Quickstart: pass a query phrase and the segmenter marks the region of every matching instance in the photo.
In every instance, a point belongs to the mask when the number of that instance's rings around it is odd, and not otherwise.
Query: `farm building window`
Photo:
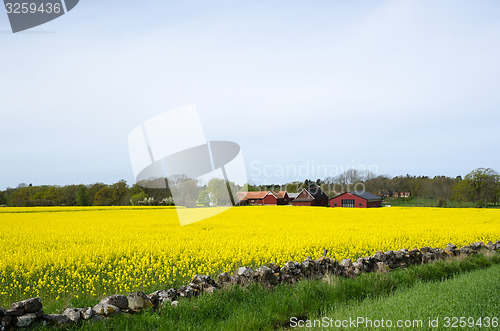
[[[355,205],[355,200],[353,199],[342,199],[341,203],[342,207],[354,207]]]
[[[359,207],[362,207],[364,205],[361,203],[359,203]]]
[[[339,205],[336,203],[333,205],[336,207]]]

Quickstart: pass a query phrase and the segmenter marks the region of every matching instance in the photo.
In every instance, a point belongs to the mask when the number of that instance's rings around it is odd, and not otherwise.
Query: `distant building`
[[[253,192],[238,192],[236,195],[236,201],[237,199],[239,205],[264,205],[264,198],[268,195],[269,191],[257,191]]]
[[[283,205],[289,203],[289,198],[286,191],[270,192],[272,191],[255,191],[253,192],[238,192],[235,198],[239,201],[238,204],[242,206],[245,205]]]
[[[290,199],[288,193],[285,191],[272,191],[271,193],[275,196],[277,200],[276,204],[279,205],[287,205],[290,203]]]
[[[291,203],[295,206],[328,206],[328,196],[319,188],[314,188],[309,190],[305,189],[304,188]]]
[[[335,197],[330,200],[330,207],[344,207],[359,208],[382,207],[382,199],[379,197],[370,193],[363,191],[355,191],[353,192],[346,192],[339,195]]]
[[[291,204],[295,198],[296,199],[299,194],[300,193],[288,193],[289,198],[290,202]]]

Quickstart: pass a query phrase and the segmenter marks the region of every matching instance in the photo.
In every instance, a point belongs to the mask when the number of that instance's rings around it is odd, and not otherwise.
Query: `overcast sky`
[[[250,180],[259,183],[281,183],[289,180],[324,177],[351,167],[369,167],[380,175],[464,175],[477,167],[490,167],[500,171],[500,19],[500,1],[335,1],[331,0],[299,1],[107,1],[82,0],[71,12],[53,21],[25,32],[12,34],[4,9],[0,13],[0,189],[21,183],[46,184],[112,183],[122,179],[134,183],[128,148],[128,135],[139,123],[168,110],[192,103],[197,105],[207,139],[235,141],[241,145]],[[329,174],[318,173],[326,166]]]

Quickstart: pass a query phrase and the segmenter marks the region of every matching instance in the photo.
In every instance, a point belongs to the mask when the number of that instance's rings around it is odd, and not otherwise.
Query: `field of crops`
[[[204,221],[180,227],[175,209],[167,207],[9,208],[0,208],[0,306],[28,297],[41,296],[44,301],[81,296],[101,296],[138,290],[153,290],[183,284],[196,273],[216,275],[220,271],[232,272],[238,265],[259,265],[270,262],[284,263],[289,260],[302,260],[308,256],[318,257],[328,247],[331,256],[339,259],[373,255],[374,251],[428,246],[443,247],[451,241],[459,246],[480,240],[485,242],[500,240],[500,209],[404,208],[400,207],[365,209],[279,206],[264,207],[237,207]]]

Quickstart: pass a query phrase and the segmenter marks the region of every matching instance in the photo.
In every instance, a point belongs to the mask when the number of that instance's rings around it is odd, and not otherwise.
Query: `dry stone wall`
[[[195,275],[190,283],[177,289],[173,288],[159,290],[147,295],[142,292],[130,292],[127,296],[118,294],[104,298],[93,307],[77,308],[68,308],[60,314],[45,314],[42,309],[42,303],[40,297],[13,303],[8,309],[0,308],[0,331],[17,328],[23,328],[41,325],[66,326],[88,320],[101,320],[124,312],[129,313],[137,313],[147,308],[158,309],[166,305],[177,306],[178,300],[190,298],[215,291],[229,285],[236,284],[245,285],[256,282],[271,287],[281,284],[288,284],[296,282],[302,279],[320,279],[327,275],[355,278],[362,273],[375,272],[387,272],[396,269],[459,256],[468,256],[480,253],[495,253],[500,251],[500,241],[487,243],[477,242],[458,249],[456,245],[448,244],[444,249],[425,247],[419,249],[377,252],[372,256],[363,257],[354,261],[347,259],[340,261],[326,257],[326,249],[323,256],[315,260],[309,257],[300,263],[292,261],[287,262],[281,267],[274,263],[259,267],[255,270],[249,267],[241,267],[232,275],[221,272],[214,281],[209,275]]]

